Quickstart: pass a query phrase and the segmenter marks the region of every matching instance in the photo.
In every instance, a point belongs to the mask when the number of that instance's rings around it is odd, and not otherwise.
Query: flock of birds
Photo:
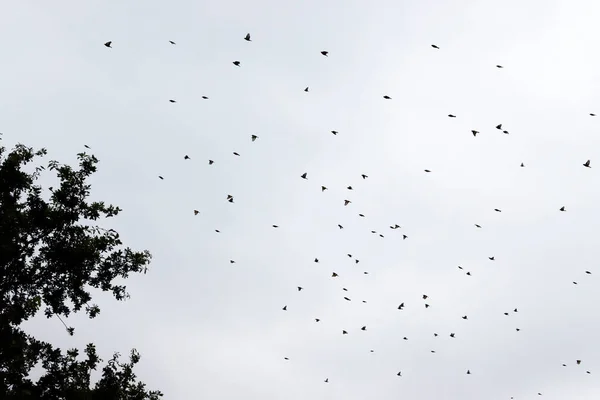
[[[503,127],[503,124],[497,124],[495,128],[505,134],[511,133]],[[423,293],[422,298],[425,309],[431,306],[427,303],[428,295]],[[395,223],[388,226],[392,230],[402,229],[400,225]],[[230,203],[234,203],[234,197],[228,193],[225,200]],[[591,168],[591,160],[587,160],[581,164],[586,168]],[[260,137],[254,134],[250,136],[250,140],[255,143]],[[252,41],[250,32],[242,38],[248,42]],[[238,60],[233,60],[232,64],[237,67],[241,67],[242,63]],[[353,201],[344,198],[343,203],[344,206],[349,206]],[[348,258],[352,258],[357,265],[360,261],[351,254],[347,254]],[[298,178],[308,180],[308,173],[304,172]],[[325,57],[329,57],[329,51],[323,50],[319,53]],[[402,311],[405,307],[405,303],[398,304],[397,310]],[[113,41],[109,41],[103,44],[108,48],[112,48]],[[370,233],[384,237],[382,233],[372,230]],[[573,360],[576,365],[582,365],[582,360],[580,359]],[[567,211],[564,205],[557,210],[563,213]],[[480,131],[475,130],[470,131],[475,138]],[[451,332],[447,335],[451,338],[456,338],[456,333]],[[393,100],[389,95],[383,95],[383,99],[388,100]],[[207,164],[211,165],[215,164],[215,160],[209,159]],[[361,178],[365,180],[369,178],[367,174],[361,174]],[[325,192],[329,189],[325,186],[321,186],[321,192]],[[337,272],[332,272],[331,277],[335,278],[339,276]],[[352,301],[350,297],[343,295],[343,299],[347,301]],[[348,330],[341,330],[341,335],[348,335]],[[193,209],[194,216],[200,214],[199,210]],[[367,331],[367,326],[361,326],[360,331]],[[354,190],[352,186],[347,186],[346,188],[349,192]],[[183,156],[184,160],[189,160],[191,159],[187,154]],[[284,305],[281,311],[288,311],[288,306]],[[397,371],[396,375],[402,378],[402,371]],[[408,239],[407,234],[402,234],[402,240]],[[433,49],[440,50],[439,46],[432,44]],[[304,287],[298,286],[296,291],[301,292]],[[471,370],[467,369],[464,374],[471,375]],[[169,99],[169,103],[176,103],[176,99]],[[448,114],[448,118],[456,118],[456,115]],[[481,229],[482,225],[474,224],[475,228]],[[330,134],[337,135],[338,131],[332,130]],[[468,315],[463,315],[462,320],[468,320]],[[314,318],[315,323],[319,323],[322,319]],[[344,225],[338,224],[338,229],[344,229]],[[487,258],[491,261],[495,260],[494,255]],[[425,168],[424,173],[431,173],[431,170]],[[176,42],[169,40],[170,45],[176,45]],[[325,377],[324,382],[329,384],[329,378]],[[314,263],[319,263],[319,259],[314,257]],[[586,270],[584,274],[591,275],[591,271]],[[503,65],[496,65],[496,68],[503,69]],[[239,157],[239,153],[233,151],[233,155]],[[514,308],[512,312],[517,313],[519,308]],[[309,92],[309,87],[305,87],[304,92]],[[495,208],[494,211],[500,213],[501,209]],[[229,260],[230,264],[234,264],[236,260]],[[438,333],[433,333],[433,337],[439,337]],[[208,100],[208,96],[202,96],[202,99]],[[467,270],[466,275],[471,276],[471,272]],[[591,371],[585,370],[585,374],[591,374]],[[521,163],[520,168],[526,167],[524,163]],[[164,180],[163,176],[159,174],[158,178]],[[279,225],[272,225],[273,228],[279,228]],[[589,113],[590,116],[595,117],[595,113]],[[348,292],[348,288],[342,288],[343,291]],[[357,214],[361,217],[365,217],[365,214]],[[508,316],[510,312],[505,312],[504,315]],[[518,333],[521,328],[515,328]],[[221,232],[217,229],[215,230],[218,234]],[[573,281],[574,286],[579,283]],[[409,340],[406,336],[402,340]],[[289,361],[288,356],[283,359]],[[464,267],[458,266],[462,271]],[[562,366],[565,367],[568,365],[563,363]],[[430,351],[435,354],[435,349]],[[362,272],[366,275],[368,271]],[[86,144],[85,148],[90,148]],[[363,299],[362,303],[367,303]],[[370,352],[375,352],[371,348]],[[541,396],[541,392],[536,393]]]

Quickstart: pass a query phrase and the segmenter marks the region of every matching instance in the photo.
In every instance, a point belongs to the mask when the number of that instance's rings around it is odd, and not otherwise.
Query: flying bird
[[[339,275],[337,273],[333,272],[332,275],[332,277],[338,277]]]
[[[353,190],[352,186],[348,186],[347,189],[349,190]]]
[[[584,167],[591,168],[590,163],[592,161],[588,160],[583,164]]]
[[[187,155],[185,155],[184,158],[184,160],[188,160],[191,158]]]
[[[368,176],[364,174],[363,174],[360,176],[364,179],[368,178]]]
[[[387,95],[384,95],[383,98],[386,99],[391,99],[391,97]]]
[[[203,100],[204,99],[210,99],[206,96],[201,96]]]
[[[330,132],[334,135],[337,135],[338,131],[333,130]]]
[[[244,37],[244,40],[249,41],[251,41],[251,37],[250,33],[246,33],[248,34]]]
[[[502,124],[498,124],[496,127],[496,129],[501,130],[502,130]]]
[[[258,137],[257,135],[251,135],[251,139],[253,143]]]
[[[346,206],[352,202],[349,200],[344,200],[344,205]]]
[[[462,317],[462,319],[467,320],[468,319],[468,315],[467,317],[466,315]]]
[[[488,256],[489,260],[494,261],[495,259],[495,257],[491,256],[493,257],[489,257]]]
[[[440,49],[439,48],[437,45],[433,44],[430,46],[436,49]]]
[[[287,311],[287,305],[283,307],[282,310]]]
[[[169,40],[169,43],[173,45],[175,45],[177,44],[173,41]]]
[[[301,177],[303,179],[307,179],[307,173],[306,172],[302,174]]]
[[[233,64],[236,66],[240,67],[241,62],[239,61],[233,61]]]
[[[297,288],[298,292],[299,291],[303,290],[303,288],[299,286]]]
[[[520,167],[525,167],[524,163],[522,163],[521,162]]]
[[[504,67],[500,65],[496,65],[497,68],[504,68]]]
[[[363,331],[366,331],[366,326],[364,326],[360,329]]]
[[[478,228],[481,228],[481,226],[477,224],[474,225]]]
[[[194,211],[193,209],[194,215],[198,215],[199,213],[199,211],[194,209]]]
[[[212,160],[207,160],[209,161],[209,165],[215,164],[214,163],[214,161]]]
[[[163,180],[165,179],[161,176],[157,176],[162,180]]]
[[[451,114],[449,114],[448,117],[452,118],[456,118],[456,116]]]
[[[328,190],[328,188],[324,186],[321,186],[322,193],[323,192],[326,190]]]
[[[328,51],[321,51],[321,53],[322,55],[327,57],[328,55]]]
[[[240,154],[236,152],[233,152],[234,155],[239,156],[240,156]]]
[[[88,149],[91,149],[89,146],[84,144],[84,147]]]
[[[476,136],[479,132],[480,131],[472,130],[471,131],[474,137],[476,137]]]
[[[566,210],[565,206],[562,206],[559,210],[560,211],[564,211],[562,212],[566,211]]]
[[[397,374],[397,376],[401,376],[401,372],[400,370]]]
[[[501,211],[500,209],[494,209],[494,211],[498,212],[502,212]]]
[[[306,92],[309,92],[309,87],[307,87],[303,90]]]
[[[424,171],[428,173],[432,172],[430,171],[432,170],[425,169]]]
[[[104,47],[105,46],[108,48],[113,48],[111,47],[112,41],[107,41],[109,42],[104,43]]]
[[[169,102],[174,103],[176,103],[176,100],[170,99]]]

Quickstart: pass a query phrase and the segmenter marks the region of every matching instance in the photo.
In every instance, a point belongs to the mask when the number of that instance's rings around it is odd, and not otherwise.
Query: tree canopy
[[[123,245],[116,231],[95,225],[98,220],[117,216],[122,209],[100,201],[88,202],[91,187],[87,179],[96,171],[97,157],[83,153],[77,154],[78,164],[76,168],[53,161],[42,164],[46,149],[36,150],[20,144],[9,152],[0,145],[0,399],[159,399],[163,394],[159,391],[148,391],[144,383],[138,381],[132,369],[141,357],[135,349],[131,351],[128,364],[121,362],[118,352],[102,367],[100,380],[92,385],[90,375],[102,362],[91,342],[84,350],[85,360],[78,360],[81,351],[72,348],[65,352],[24,332],[20,327],[22,323],[36,315],[42,308],[46,317],[56,317],[64,324],[68,334],[73,335],[75,330],[65,324],[63,318],[83,310],[92,319],[100,313],[100,307],[92,302],[91,288],[113,293],[115,299],[120,301],[129,297],[125,286],[114,283],[117,278],[126,278],[132,273],[146,273],[151,257],[149,251],[135,251]],[[58,184],[45,190],[37,182],[43,172],[54,173],[58,179]],[[44,370],[35,383],[30,377],[31,370],[38,365]]]

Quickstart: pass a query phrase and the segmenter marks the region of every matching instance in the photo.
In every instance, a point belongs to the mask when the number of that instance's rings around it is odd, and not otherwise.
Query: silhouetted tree
[[[78,154],[79,165],[77,169],[52,161],[34,168],[35,161],[46,156],[46,149],[37,151],[22,145],[18,145],[10,152],[0,145],[0,399],[159,399],[163,395],[158,391],[147,391],[144,384],[136,380],[133,368],[141,356],[133,349],[128,363],[121,363],[117,352],[103,368],[100,380],[92,386],[90,373],[102,363],[93,344],[88,344],[84,351],[86,359],[78,362],[79,350],[73,349],[64,352],[48,343],[40,341],[20,329],[20,325],[42,309],[47,318],[55,316],[62,322],[70,335],[74,335],[74,328],[67,326],[61,317],[83,310],[91,319],[99,314],[100,308],[91,302],[90,287],[111,292],[118,301],[128,297],[125,286],[114,283],[116,278],[126,278],[131,273],[146,272],[151,256],[148,251],[138,252],[123,247],[118,233],[111,229],[104,229],[94,224],[98,219],[116,216],[121,210],[117,207],[100,202],[87,202],[91,189],[86,179],[96,171],[97,158],[85,153]],[[59,182],[56,188],[50,187],[45,191],[36,182],[44,170],[55,173]],[[30,376],[31,370],[38,365],[42,368],[41,378],[34,382]]]

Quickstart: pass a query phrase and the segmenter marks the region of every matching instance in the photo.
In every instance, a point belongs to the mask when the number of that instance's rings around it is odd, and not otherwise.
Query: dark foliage
[[[19,144],[11,152],[0,146],[0,399],[157,399],[163,396],[159,391],[147,391],[144,384],[136,380],[133,368],[141,356],[133,349],[128,363],[120,363],[118,353],[103,367],[101,379],[92,386],[89,375],[101,362],[92,343],[84,351],[86,360],[78,361],[79,351],[73,348],[64,353],[50,344],[37,340],[20,329],[22,323],[35,315],[42,309],[47,318],[66,316],[83,310],[91,319],[99,314],[100,308],[91,302],[90,288],[111,292],[118,301],[128,297],[125,286],[113,283],[116,278],[127,278],[130,273],[146,272],[151,256],[148,251],[138,252],[123,247],[117,232],[97,227],[94,221],[115,216],[122,210],[117,207],[99,202],[87,202],[91,187],[86,181],[96,170],[97,159],[92,155],[78,153],[79,165],[77,169],[51,161],[33,168],[34,162],[46,155],[45,149],[37,151]],[[59,183],[57,188],[49,187],[45,193],[36,182],[44,170],[56,174]],[[41,366],[43,370],[40,378],[34,383],[29,376],[35,366]],[[69,335],[74,335],[74,328],[64,325]]]

